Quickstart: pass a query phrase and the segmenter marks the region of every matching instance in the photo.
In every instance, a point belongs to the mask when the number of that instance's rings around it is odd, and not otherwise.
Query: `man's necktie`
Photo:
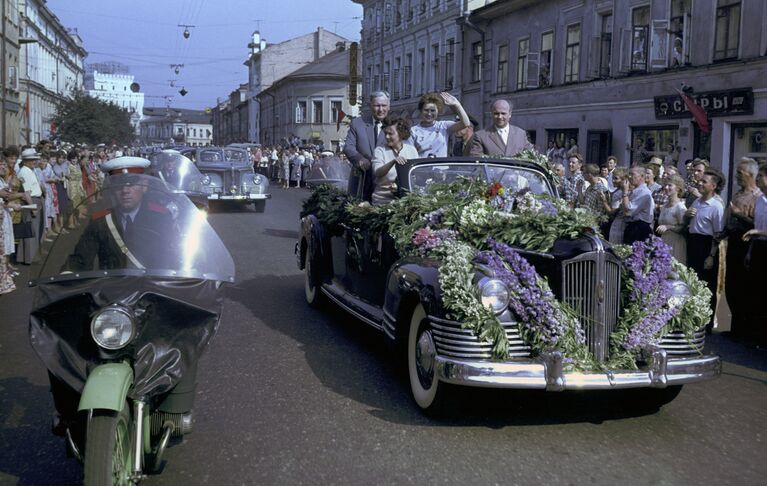
[[[374,129],[375,137],[376,142],[377,142],[379,137],[381,125],[381,122],[379,121],[375,121]]]
[[[123,225],[123,238],[127,244],[132,235],[133,221],[129,215],[125,215]]]

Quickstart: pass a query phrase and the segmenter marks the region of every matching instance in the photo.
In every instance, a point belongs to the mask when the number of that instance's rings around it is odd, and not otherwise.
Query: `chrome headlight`
[[[683,305],[692,294],[690,289],[688,285],[684,282],[680,280],[675,280],[671,282],[671,295],[669,299],[669,306],[675,307]]]
[[[128,310],[119,306],[110,306],[98,312],[91,321],[91,334],[96,343],[101,347],[110,350],[117,350],[127,345],[133,337],[135,328],[133,314]]]
[[[202,184],[204,185],[208,185],[211,183],[211,179],[210,176],[206,175],[204,175],[201,180]]]
[[[263,181],[263,177],[259,174],[258,174],[253,177],[253,181],[255,185],[261,185]]]
[[[485,277],[478,283],[479,295],[482,305],[496,314],[500,314],[507,308],[509,301],[509,292],[507,287],[501,280]]]
[[[230,193],[232,194],[236,194],[238,191],[238,187],[236,185],[232,185],[230,188]]]

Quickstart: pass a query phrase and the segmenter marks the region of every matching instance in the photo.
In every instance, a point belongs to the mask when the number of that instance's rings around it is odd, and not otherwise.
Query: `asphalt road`
[[[716,381],[686,386],[678,398],[657,413],[640,415],[617,406],[611,395],[543,394],[466,390],[457,395],[454,414],[437,420],[425,417],[411,400],[405,378],[396,371],[379,334],[338,310],[313,311],[304,303],[302,275],[296,267],[293,249],[297,234],[300,203],[307,191],[275,189],[264,215],[247,211],[215,212],[208,217],[229,248],[238,266],[237,284],[230,288],[220,330],[200,364],[194,432],[167,452],[167,464],[161,475],[149,477],[144,484],[537,484],[637,484],[641,485],[764,484],[767,471],[767,352],[715,334],[708,345],[724,357],[724,374]],[[77,484],[82,478],[79,463],[66,457],[63,441],[50,433],[51,404],[45,371],[28,344],[26,321],[33,291],[24,288],[0,299],[0,484]]]

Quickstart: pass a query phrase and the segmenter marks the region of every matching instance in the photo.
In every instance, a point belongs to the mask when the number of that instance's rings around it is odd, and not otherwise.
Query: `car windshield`
[[[238,149],[225,149],[224,151],[226,159],[229,162],[246,163],[250,161],[247,154],[244,150]]]
[[[223,162],[223,154],[221,150],[203,150],[198,153],[198,162]]]
[[[430,184],[441,183],[451,183],[459,177],[473,178],[490,182],[498,182],[515,192],[527,188],[535,194],[552,194],[553,192],[546,178],[542,173],[529,168],[507,165],[481,164],[473,163],[431,164],[425,164],[417,165],[411,168],[408,175],[408,180],[411,192],[425,193]]]
[[[203,175],[190,159],[179,153],[174,151],[164,151],[155,154],[150,157],[151,165],[150,173],[158,177],[164,181],[175,190],[186,192],[203,192],[204,188],[203,179]]]
[[[323,184],[330,184],[335,185],[342,189],[346,189],[351,170],[351,166],[347,160],[343,160],[334,155],[324,155],[314,162],[305,177],[305,181],[308,186],[317,186]]]
[[[101,190],[82,203],[87,209],[87,217],[73,230],[61,235],[44,247],[32,272],[36,283],[119,275],[143,275],[223,281],[234,281],[234,265],[231,255],[215,231],[208,222],[206,213],[198,210],[186,196],[176,193],[159,178],[141,174],[118,174],[107,177]]]

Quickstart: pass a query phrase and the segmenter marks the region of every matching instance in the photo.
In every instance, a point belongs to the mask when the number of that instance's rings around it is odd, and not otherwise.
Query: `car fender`
[[[126,362],[110,363],[100,365],[91,371],[86,381],[80,400],[78,408],[79,411],[97,409],[111,410],[118,412],[123,409],[128,392],[133,382],[133,370]]]
[[[384,329],[387,339],[394,341],[399,337],[404,330],[398,325],[410,318],[402,313],[409,313],[419,302],[423,305],[427,315],[441,316],[443,312],[441,304],[441,291],[439,285],[439,265],[437,261],[426,259],[403,259],[393,265],[388,274],[383,310],[384,316]]]

